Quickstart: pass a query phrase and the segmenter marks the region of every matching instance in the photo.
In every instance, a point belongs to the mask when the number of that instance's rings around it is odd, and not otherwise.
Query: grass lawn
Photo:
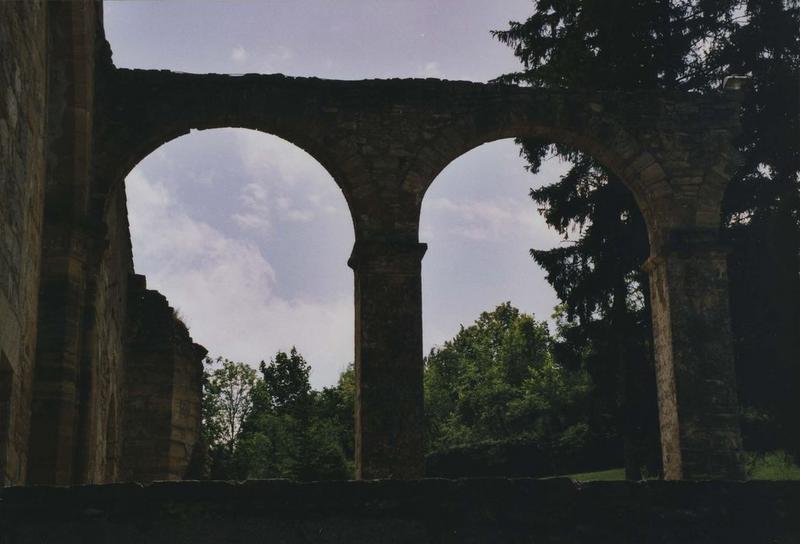
[[[800,480],[800,468],[787,460],[782,451],[768,453],[760,458],[749,453],[747,463],[748,477],[752,480]],[[578,481],[611,481],[624,479],[624,469],[620,468],[594,472],[565,475],[565,476]]]
[[[607,481],[624,480],[624,468],[617,468],[603,471],[585,473],[566,475],[572,479],[582,481]]]
[[[761,458],[751,456],[748,463],[748,474],[750,479],[755,480],[800,480],[800,468],[789,461],[782,452],[778,451],[767,454]]]

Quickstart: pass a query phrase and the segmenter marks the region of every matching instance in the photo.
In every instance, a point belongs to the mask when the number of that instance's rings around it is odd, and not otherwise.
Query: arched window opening
[[[447,476],[548,476],[592,473],[586,477],[634,478],[659,476],[660,455],[650,317],[649,280],[640,267],[649,254],[647,229],[631,192],[620,181],[605,182],[590,161],[567,162],[547,157],[535,176],[526,170],[527,163],[514,140],[502,140],[478,147],[450,163],[438,176],[423,200],[419,239],[428,243],[423,272],[426,412],[429,474]]]
[[[170,455],[136,471],[180,479],[198,463],[188,436],[202,422],[201,433],[207,446],[211,473],[199,475],[221,479],[272,478],[312,479],[352,477],[352,445],[353,277],[346,263],[355,238],[346,201],[330,174],[306,152],[274,136],[249,129],[198,130],[161,146],[138,164],[126,179],[127,204],[136,274],[132,285],[139,308],[131,311],[139,322],[132,357],[138,360],[137,369],[150,368],[163,382],[172,384],[170,401],[156,407],[144,399],[148,392],[134,376],[126,386],[127,394],[142,398],[142,406],[161,415],[159,432],[170,445]],[[149,321],[154,311],[170,322],[183,342],[176,350],[163,350],[151,338],[164,336]],[[206,348],[205,378],[196,374],[188,362],[202,350],[194,341]],[[193,391],[202,384],[205,399],[202,406],[195,405]],[[185,460],[182,466],[175,465],[174,456]],[[133,427],[142,418],[129,418]],[[155,363],[166,356],[169,364]]]

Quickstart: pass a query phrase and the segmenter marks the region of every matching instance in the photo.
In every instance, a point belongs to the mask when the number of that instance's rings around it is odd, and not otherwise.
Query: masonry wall
[[[177,326],[170,308],[160,346],[168,357],[136,367],[142,358],[128,360],[128,279],[134,274],[124,186],[120,185],[98,200],[92,163],[94,151],[95,94],[100,92],[96,74],[110,64],[110,51],[103,34],[101,1],[50,2],[32,1],[0,1],[0,485],[101,483],[118,481],[122,476],[121,463],[125,441],[124,419],[132,420],[132,429],[142,429],[141,442],[127,458],[141,454],[146,444],[154,457],[139,459],[140,464],[165,463],[159,476],[180,477],[185,471],[199,434],[203,350],[192,342],[185,327]],[[149,400],[164,407],[163,436],[150,436],[148,426],[158,418],[136,419],[137,413],[127,413],[126,370],[148,383],[162,379],[161,397]],[[157,322],[168,306],[162,296],[163,305],[154,307],[156,315],[136,314],[142,322]],[[147,476],[136,471],[127,474],[133,479]]]
[[[91,353],[86,325],[91,318],[87,294],[95,247],[99,240],[97,225],[90,222],[86,212],[91,188],[92,127],[94,104],[95,49],[102,41],[100,2],[47,2],[48,29],[47,86],[47,131],[36,136],[44,142],[46,157],[46,185],[42,245],[42,272],[39,283],[39,309],[29,448],[28,483],[81,483],[86,473],[85,459],[75,454],[83,449],[89,428],[86,416],[90,409],[93,378],[87,354]]]
[[[46,130],[47,40],[47,10],[44,1],[0,2],[0,485],[24,483],[27,461],[26,448],[30,426],[29,412],[36,344],[37,304],[40,268],[45,168],[44,141],[42,137]]]
[[[124,437],[120,479],[126,481],[181,480],[189,469],[200,428],[200,402],[203,358],[206,350],[193,343],[186,328],[160,293],[147,289],[144,276],[135,275],[129,285],[126,379],[124,385],[126,396],[126,407],[123,425]]]
[[[98,244],[98,257],[91,263],[87,293],[86,347],[82,358],[85,375],[82,380],[83,396],[80,442],[76,456],[82,467],[79,477],[82,482],[112,482],[117,480],[123,432],[120,422],[127,401],[124,386],[125,338],[128,292],[128,279],[134,271],[124,186],[120,186],[111,195],[105,212],[102,242]]]
[[[173,355],[174,365],[173,375],[171,435],[169,455],[170,477],[174,479],[197,478],[203,471],[203,454],[200,445],[202,414],[202,402],[203,362],[207,353],[205,348],[195,343],[182,327],[182,323],[177,323]]]

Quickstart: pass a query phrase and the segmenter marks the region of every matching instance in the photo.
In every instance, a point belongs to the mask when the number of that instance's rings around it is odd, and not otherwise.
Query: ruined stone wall
[[[85,482],[112,482],[117,480],[123,430],[119,424],[126,400],[124,386],[125,337],[128,291],[128,279],[133,271],[133,264],[124,187],[120,186],[111,195],[104,218],[104,237],[97,261],[92,263],[88,293],[87,345],[83,359],[88,375],[86,406],[82,411],[85,430],[78,453],[79,460],[85,467],[80,479]]]
[[[40,266],[45,168],[44,135],[46,129],[47,33],[47,10],[44,1],[0,2],[0,485],[24,483],[27,460],[27,444],[30,424],[29,415],[36,341],[37,306]]]
[[[124,433],[120,479],[126,481],[174,480],[183,478],[189,467],[194,449],[199,437],[200,421],[200,398],[204,349],[194,344],[186,328],[161,294],[146,288],[145,277],[137,275],[132,278],[129,287],[127,335],[127,356],[124,389],[126,396],[126,405],[123,425]]]
[[[98,197],[92,168],[98,68],[110,64],[110,53],[104,37],[101,1],[86,0],[78,2],[0,1],[0,486],[30,483],[63,484],[118,481],[120,473],[127,399],[125,387],[128,286],[133,267],[124,185]],[[177,477],[184,471],[199,433],[202,350],[194,345],[183,327],[163,338],[171,350],[163,368],[154,369],[156,377],[165,370],[163,396],[152,400],[166,406],[163,449],[142,463],[166,459],[166,471]],[[146,430],[153,418],[135,421],[133,427]],[[170,309],[169,331],[176,330]],[[152,367],[146,365],[137,376],[141,377]],[[145,432],[142,443],[154,440]]]
[[[724,95],[697,96],[652,92],[601,93],[427,80],[345,82],[257,75],[239,77],[115,69],[104,37],[100,0],[0,2],[0,164],[0,481],[52,484],[183,477],[198,433],[200,353],[162,295],[146,289],[141,279],[127,286],[132,269],[122,183],[129,170],[158,146],[193,129],[240,126],[275,134],[304,148],[331,173],[347,198],[357,235],[350,265],[355,269],[357,462],[359,477],[414,478],[424,474],[423,427],[421,260],[426,248],[418,239],[419,211],[426,189],[445,166],[474,147],[499,138],[532,137],[572,145],[591,154],[622,178],[637,199],[650,229],[653,303],[666,474],[670,478],[742,478],[724,264],[719,247],[719,203],[736,161],[732,138],[738,128],[738,98]]]
[[[199,447],[202,418],[202,401],[203,361],[207,352],[205,348],[193,342],[191,338],[178,326],[179,334],[175,337],[174,348],[174,369],[173,374],[171,438],[169,454],[171,475],[176,479],[195,478],[199,475],[202,452]]]

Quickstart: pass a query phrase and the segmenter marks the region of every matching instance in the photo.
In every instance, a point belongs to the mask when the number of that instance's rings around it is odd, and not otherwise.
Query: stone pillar
[[[88,234],[85,230],[60,221],[45,224],[41,280],[39,296],[39,318],[36,363],[34,377],[29,448],[28,484],[65,485],[83,482],[75,475],[76,432],[80,423],[79,405],[81,400],[81,366],[82,338],[84,330]]]
[[[424,429],[422,335],[421,264],[427,245],[415,242],[377,241],[357,241],[348,264],[355,272],[355,368],[357,381],[355,415],[355,447],[356,479],[392,478],[397,479],[423,478],[424,474]]]
[[[676,234],[644,264],[650,276],[657,383],[664,475],[666,479],[744,479],[729,308],[727,270],[727,249],[719,245],[717,233],[689,232]]]

